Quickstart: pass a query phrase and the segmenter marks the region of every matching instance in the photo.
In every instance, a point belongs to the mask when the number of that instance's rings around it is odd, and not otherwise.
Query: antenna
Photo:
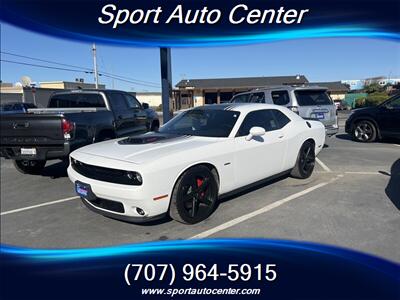
[[[30,87],[32,82],[31,78],[28,76],[22,76],[21,78],[21,82],[23,87]]]

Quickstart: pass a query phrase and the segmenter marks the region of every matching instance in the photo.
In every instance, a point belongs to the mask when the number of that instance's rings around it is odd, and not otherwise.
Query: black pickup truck
[[[40,109],[29,109],[27,114],[14,114],[1,116],[0,123],[0,134],[1,138],[0,149],[0,156],[14,160],[14,164],[19,172],[34,174],[39,173],[44,167],[47,160],[56,159],[67,159],[70,152],[76,149],[89,144],[119,137],[143,133],[148,131],[147,118],[146,113],[139,101],[133,96],[127,92],[112,90],[76,90],[54,93],[49,100],[47,108]]]

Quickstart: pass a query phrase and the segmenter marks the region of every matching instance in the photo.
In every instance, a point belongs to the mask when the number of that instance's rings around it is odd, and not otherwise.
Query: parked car
[[[28,109],[35,108],[37,107],[33,103],[13,102],[11,103],[7,103],[0,106],[0,115],[13,114],[23,113],[27,113]]]
[[[265,104],[233,104],[229,103],[194,108],[180,114],[161,127],[159,132],[109,141],[83,147],[71,153],[68,174],[84,204],[92,210],[106,216],[127,221],[140,222],[152,220],[168,214],[174,219],[183,223],[197,223],[207,218],[214,210],[219,196],[232,192],[261,180],[289,172],[295,178],[307,178],[314,172],[315,156],[323,147],[325,139],[325,129],[322,123],[317,121],[306,121],[285,107]]]
[[[327,88],[315,86],[294,86],[285,85],[281,86],[267,87],[235,95],[231,100],[232,103],[261,103],[274,104],[284,106],[290,109],[305,119],[313,119],[321,121],[325,125],[326,133],[329,136],[335,135],[338,131],[338,127],[337,110],[335,105],[327,92]]]
[[[372,142],[387,137],[400,138],[400,92],[378,106],[361,108],[352,110],[352,111],[347,120],[345,126],[345,131],[352,136],[353,140],[360,142]]]
[[[157,113],[154,109],[150,108],[148,103],[142,103],[142,106],[146,114],[147,118],[147,127],[149,131],[158,131],[160,124],[159,117]]]
[[[70,152],[82,146],[118,137],[147,132],[146,124],[147,120],[146,113],[136,98],[126,92],[110,90],[77,90],[73,91],[65,91],[56,93],[49,98],[48,108],[40,109],[29,109],[27,114],[3,115],[0,121],[1,127],[1,133],[0,156],[14,160],[15,167],[22,173],[39,173],[44,167],[47,160],[56,159],[67,159]]]

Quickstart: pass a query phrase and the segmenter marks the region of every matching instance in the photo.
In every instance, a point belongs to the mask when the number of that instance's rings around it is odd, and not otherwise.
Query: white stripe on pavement
[[[332,172],[330,168],[326,165],[318,158],[316,156],[316,162],[327,172]]]
[[[78,196],[73,196],[75,197],[71,197],[57,200],[43,203],[36,205],[26,207],[12,210],[3,212],[0,213],[0,216],[11,214],[15,213],[32,209],[36,208],[50,205],[64,202],[77,199],[80,197]]]
[[[375,172],[361,171],[346,171],[345,174],[363,175],[386,175],[379,172]]]
[[[257,210],[229,221],[220,225],[200,233],[189,238],[190,239],[200,239],[208,237],[220,231],[222,231],[233,226],[250,219],[254,217],[269,211],[295,199],[305,195],[311,192],[327,185],[337,180],[340,176],[336,176],[336,177],[326,182],[321,183],[306,189],[300,192],[291,195],[285,198],[275,202]]]

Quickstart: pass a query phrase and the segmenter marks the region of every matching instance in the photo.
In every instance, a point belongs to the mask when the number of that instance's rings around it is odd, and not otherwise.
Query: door
[[[129,107],[126,99],[123,93],[115,92],[111,92],[113,93],[109,93],[110,101],[114,115],[115,119],[115,128],[117,136],[125,136],[130,134],[133,132],[132,129],[135,125],[135,119],[133,111]]]
[[[142,107],[139,101],[133,96],[129,94],[124,94],[125,97],[128,105],[129,110],[133,113],[134,121],[134,125],[131,129],[133,134],[134,133],[143,133],[149,130],[150,128],[149,124],[147,124],[147,115],[145,111]]]
[[[378,121],[381,133],[384,136],[400,137],[400,96],[398,96],[393,99],[389,101],[382,105],[378,109]]]
[[[279,173],[283,171],[283,163],[286,151],[287,143],[283,129],[276,119],[272,110],[259,110],[248,113],[238,131],[234,140],[235,146],[235,180],[238,186],[244,186]],[[265,136],[255,137],[249,141],[245,140],[251,128],[256,126],[263,127],[266,131]]]

